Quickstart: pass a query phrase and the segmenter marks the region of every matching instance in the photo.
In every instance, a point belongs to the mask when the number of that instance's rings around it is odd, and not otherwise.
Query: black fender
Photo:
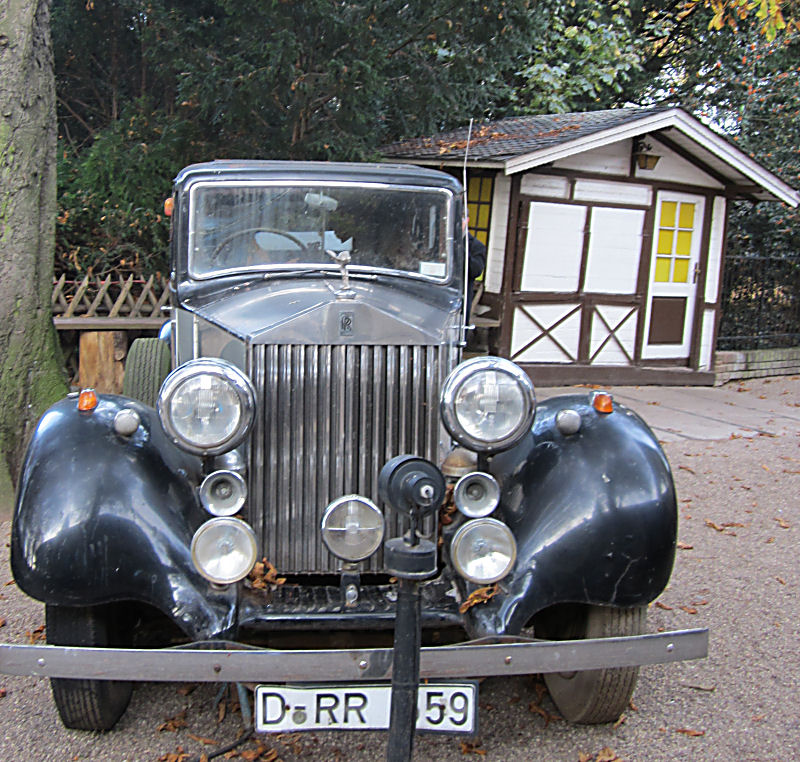
[[[236,622],[236,586],[218,590],[195,570],[189,553],[193,533],[208,517],[201,505],[195,487],[201,477],[201,460],[178,449],[165,435],[155,410],[129,398],[113,395],[99,395],[98,406],[93,411],[79,412],[76,398],[69,397],[53,405],[40,419],[24,460],[12,523],[11,548],[12,573],[19,587],[30,596],[48,604],[82,606],[130,600],[148,603],[169,616],[190,637],[197,640],[230,634]],[[118,435],[113,428],[114,415],[123,408],[134,409],[142,421],[136,432],[128,437]]]
[[[597,413],[586,394],[553,397],[539,405],[531,432],[517,446],[492,458],[488,468],[502,486],[498,515],[510,526],[517,543],[517,559],[511,574],[500,583],[500,593],[485,604],[469,609],[469,628],[475,635],[518,634],[538,611],[557,603],[586,603],[624,607],[648,604],[662,592],[668,581],[674,561],[677,526],[676,496],[670,466],[654,434],[638,415],[617,403],[610,414]],[[564,436],[554,424],[557,413],[568,408],[581,414],[580,432]]]

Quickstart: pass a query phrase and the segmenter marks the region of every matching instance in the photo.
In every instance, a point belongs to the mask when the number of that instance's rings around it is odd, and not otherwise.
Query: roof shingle
[[[469,144],[469,158],[476,161],[504,161],[510,158],[573,140],[583,136],[620,126],[669,109],[661,107],[657,108],[624,108],[601,111],[546,115],[511,117],[488,123],[474,125]],[[412,139],[393,143],[383,147],[380,152],[385,158],[394,160],[439,158],[446,159],[463,159],[467,144],[468,127],[464,127],[429,137]]]

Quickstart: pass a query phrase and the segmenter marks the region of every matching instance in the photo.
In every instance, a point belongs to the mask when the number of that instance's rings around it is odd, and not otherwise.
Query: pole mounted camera
[[[410,526],[404,536],[389,539],[384,545],[384,559],[387,569],[398,578],[398,590],[394,640],[390,729],[387,747],[387,762],[406,762],[411,759],[416,720],[421,636],[421,614],[419,581],[436,574],[436,545],[430,540],[419,537],[418,528],[422,519],[438,510],[444,498],[446,481],[440,470],[431,462],[413,455],[400,455],[385,463],[379,475],[379,496],[394,510],[408,517]]]
[[[385,543],[385,562],[388,569],[395,576],[408,579],[424,579],[436,573],[436,545],[429,540],[419,538],[418,529],[422,519],[438,510],[444,498],[445,490],[445,480],[440,470],[430,462],[414,455],[400,455],[385,463],[379,475],[379,492],[381,499],[397,512],[410,518],[410,526],[404,536],[391,539]]]

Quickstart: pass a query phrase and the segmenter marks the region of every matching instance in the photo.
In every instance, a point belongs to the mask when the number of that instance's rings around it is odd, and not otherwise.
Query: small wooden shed
[[[470,230],[488,245],[487,264],[479,309],[481,322],[492,326],[489,349],[522,365],[538,383],[713,383],[714,347],[718,322],[728,207],[732,200],[781,201],[796,207],[800,201],[799,193],[727,140],[679,108],[626,108],[594,112],[510,118],[474,127],[469,140],[467,175]],[[381,151],[386,159],[436,167],[461,176],[469,131],[464,129],[389,145]]]

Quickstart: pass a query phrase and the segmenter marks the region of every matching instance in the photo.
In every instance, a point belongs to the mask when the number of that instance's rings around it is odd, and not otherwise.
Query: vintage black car
[[[257,730],[387,727],[395,625],[423,633],[409,648],[413,690],[420,676],[417,728],[474,731],[479,676],[543,673],[554,701],[568,720],[593,723],[614,720],[628,704],[641,664],[701,657],[707,649],[705,630],[644,634],[646,607],[665,587],[672,569],[678,521],[671,469],[656,439],[640,418],[599,391],[582,391],[536,403],[532,381],[519,367],[500,357],[461,358],[467,333],[464,200],[460,182],[439,171],[389,165],[228,161],[192,165],[177,175],[173,196],[170,322],[161,337],[134,341],[129,354],[123,395],[74,393],[44,413],[27,452],[14,516],[11,546],[13,572],[20,589],[46,604],[47,645],[0,646],[0,671],[49,676],[60,717],[69,728],[109,729],[126,709],[134,680],[182,680],[254,683]],[[322,635],[348,632],[348,647],[331,648]]]

